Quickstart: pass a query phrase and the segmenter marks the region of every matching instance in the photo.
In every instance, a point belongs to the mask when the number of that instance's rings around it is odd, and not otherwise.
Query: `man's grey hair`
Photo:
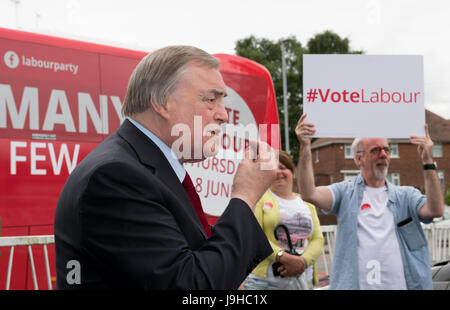
[[[359,165],[357,160],[356,159],[356,155],[361,152],[363,151],[364,143],[364,142],[363,138],[355,138],[351,146],[351,153],[354,160],[358,168],[359,168]]]
[[[155,51],[144,57],[136,67],[129,80],[127,91],[122,108],[122,114],[125,116],[131,116],[137,113],[143,112],[152,107],[152,104],[158,104],[165,107],[168,95],[173,92],[185,71],[188,64],[195,63],[208,68],[219,69],[220,63],[218,59],[210,54],[198,48],[190,46],[169,46]]]
[[[364,151],[364,142],[365,138],[355,138],[351,146],[351,153],[354,160],[359,169],[359,165],[358,162],[356,159],[356,155]],[[386,139],[388,144],[390,143],[390,139]]]

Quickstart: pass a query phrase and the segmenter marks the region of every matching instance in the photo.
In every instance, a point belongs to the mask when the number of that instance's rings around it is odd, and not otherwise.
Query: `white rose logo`
[[[13,51],[7,51],[4,56],[4,61],[7,67],[14,69],[19,65],[19,56]]]

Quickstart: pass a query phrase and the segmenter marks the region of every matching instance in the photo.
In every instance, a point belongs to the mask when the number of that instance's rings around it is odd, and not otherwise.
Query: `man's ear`
[[[170,118],[170,114],[166,106],[161,105],[154,101],[152,101],[151,104],[153,110],[164,119],[167,120]]]
[[[361,156],[361,155],[356,154],[354,157],[354,161],[357,167],[360,168],[360,162],[359,164]]]

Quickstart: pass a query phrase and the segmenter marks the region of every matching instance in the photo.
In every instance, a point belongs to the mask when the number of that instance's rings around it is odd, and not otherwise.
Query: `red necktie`
[[[191,202],[204,229],[208,237],[212,236],[211,235],[211,231],[209,226],[205,215],[202,208],[200,199],[198,194],[196,190],[188,173],[186,171],[186,175],[182,183],[183,186]]]

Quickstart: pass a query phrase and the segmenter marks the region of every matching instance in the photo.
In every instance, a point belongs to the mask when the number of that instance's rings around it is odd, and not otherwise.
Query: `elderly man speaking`
[[[153,52],[144,58],[132,73],[123,106],[123,113],[127,118],[118,130],[92,151],[72,172],[59,197],[55,218],[55,241],[57,280],[58,289],[236,289],[256,265],[273,251],[253,212],[256,203],[276,177],[277,162],[273,156],[261,156],[262,145],[257,144],[248,150],[236,173],[230,203],[213,229],[208,225],[197,193],[182,164],[204,160],[218,151],[217,139],[221,124],[229,119],[222,101],[227,90],[219,70],[219,62],[215,57],[195,47],[183,46],[171,46]],[[71,267],[74,261],[82,272],[76,281],[70,277]],[[179,128],[189,129],[190,133],[179,137],[175,134]],[[195,136],[197,122],[201,122],[202,130]],[[275,153],[269,147],[267,154]]]

